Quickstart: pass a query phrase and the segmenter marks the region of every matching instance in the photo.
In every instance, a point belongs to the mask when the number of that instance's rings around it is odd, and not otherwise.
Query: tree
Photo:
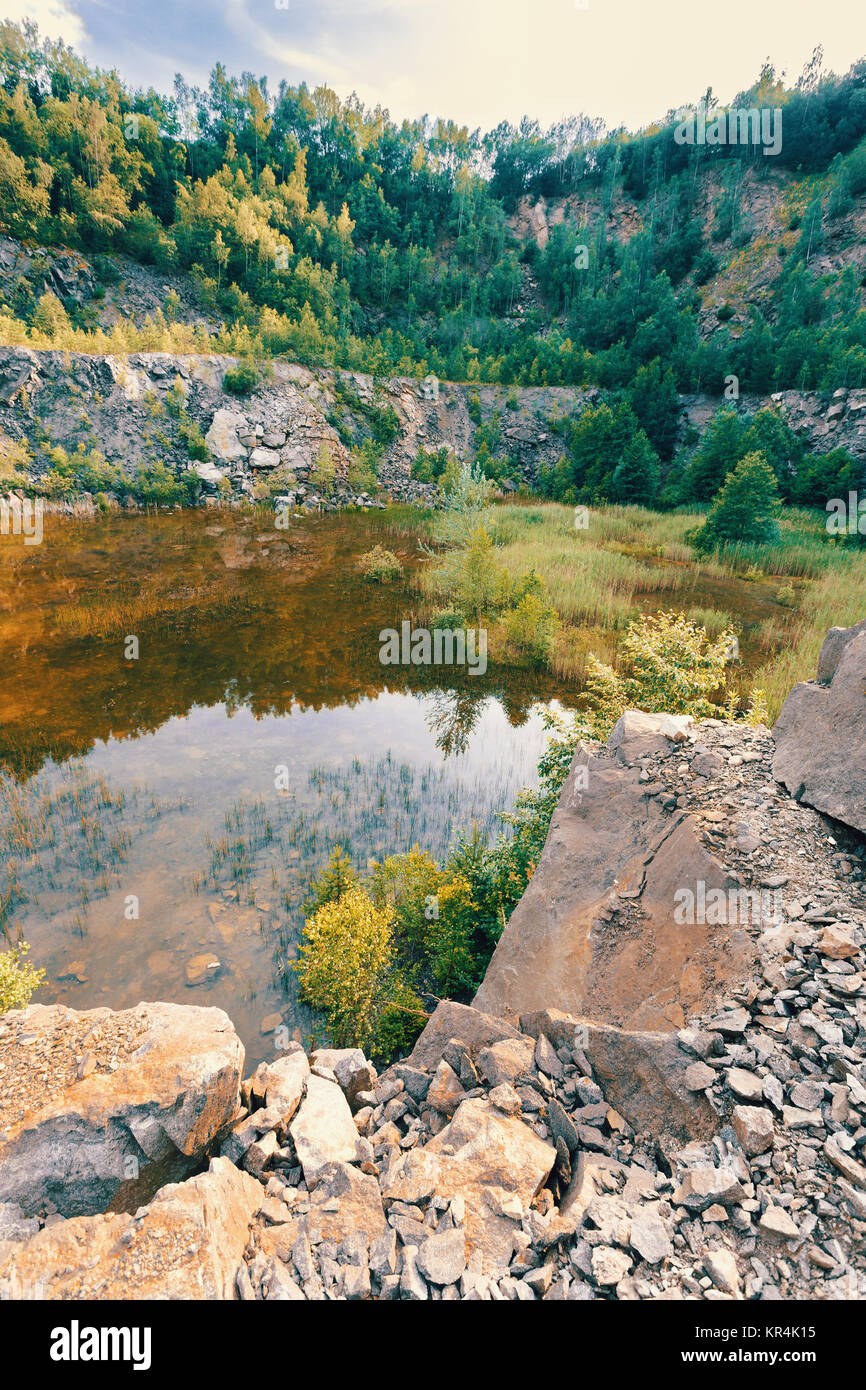
[[[670,366],[663,371],[660,360],[656,358],[646,366],[638,368],[630,395],[631,406],[641,426],[660,457],[667,460],[671,458],[677,438],[680,410],[680,404],[673,372]]]
[[[704,553],[730,543],[765,544],[772,542],[778,534],[779,493],[774,472],[762,454],[754,452],[745,456],[728,476],[703,525],[689,536],[699,553]]]
[[[633,436],[626,446],[621,461],[613,473],[610,488],[611,499],[619,503],[651,506],[656,496],[659,484],[659,465],[657,456],[643,433]]]
[[[735,410],[721,407],[712,417],[684,476],[682,490],[684,501],[709,501],[719,489],[732,467],[742,456],[743,425]]]
[[[336,466],[328,442],[323,439],[315,456],[311,473],[311,480],[318,491],[327,498],[333,490],[336,473]]]

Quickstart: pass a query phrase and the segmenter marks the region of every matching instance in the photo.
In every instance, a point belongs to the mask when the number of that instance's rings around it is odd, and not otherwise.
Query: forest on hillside
[[[600,121],[578,114],[545,131],[529,119],[485,133],[427,117],[401,122],[327,88],[281,83],[276,93],[251,72],[233,76],[218,63],[205,91],[177,76],[171,94],[131,89],[116,72],[92,68],[63,43],[41,38],[33,25],[0,24],[0,229],[22,240],[81,249],[101,264],[118,252],[152,265],[190,273],[203,307],[226,326],[236,351],[371,371],[520,384],[595,384],[614,391],[634,387],[640,371],[656,362],[671,390],[720,392],[731,372],[744,392],[866,384],[866,327],[861,266],[821,272],[818,256],[826,228],[861,208],[866,185],[866,60],[841,77],[821,72],[820,51],[791,88],[767,65],[734,105],[783,109],[785,138],[777,158],[766,158],[759,145],[678,145],[673,110],[644,131],[604,130]],[[790,180],[785,243],[767,304],[723,308],[711,334],[700,331],[701,288],[752,238],[748,192],[757,180]],[[92,325],[93,306],[72,308],[40,295],[23,279],[1,312],[17,329],[64,345],[63,332]],[[514,211],[524,197],[566,198],[584,213],[566,216],[542,247],[515,234]],[[637,214],[631,235],[619,234],[615,218],[625,199]],[[700,215],[708,178],[713,188],[712,216]]]

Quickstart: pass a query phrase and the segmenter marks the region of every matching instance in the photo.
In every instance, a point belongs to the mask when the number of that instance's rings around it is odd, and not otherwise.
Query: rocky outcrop
[[[773,760],[773,774],[799,800],[866,834],[866,620],[850,628],[831,628],[820,652],[816,681],[800,683],[790,692],[773,730],[776,748]]]
[[[52,1211],[67,1216],[136,1209],[160,1187],[190,1173],[237,1114],[245,1051],[223,1010],[156,1003],[117,1013],[104,1008],[79,1013],[59,1005],[33,1005],[0,1018],[0,1200],[18,1204],[27,1215]]]
[[[264,1195],[260,1184],[222,1158],[215,1158],[207,1172],[162,1189],[150,1204],[128,1214],[79,1217],[51,1224],[0,1260],[0,1295],[9,1298],[33,1297],[53,1300],[154,1299],[193,1300],[233,1299],[252,1220],[261,1206]]]
[[[395,501],[434,501],[438,489],[409,476],[419,448],[433,452],[445,447],[464,458],[474,452],[476,423],[496,424],[500,442],[496,451],[511,464],[505,490],[513,490],[522,480],[534,485],[540,467],[557,463],[564,447],[556,420],[578,415],[601,398],[598,388],[554,387],[511,388],[482,384],[438,383],[434,395],[418,380],[395,377],[381,385],[366,375],[276,362],[249,395],[235,396],[224,388],[225,375],[238,359],[216,354],[133,353],[123,358],[0,346],[0,431],[13,440],[26,440],[34,456],[29,471],[37,477],[49,469],[51,448],[94,448],[128,474],[147,461],[157,443],[161,459],[180,473],[190,469],[198,478],[206,501],[229,488],[235,496],[251,495],[257,482],[282,469],[290,476],[286,493],[295,507],[331,508],[351,502],[366,508],[377,504],[366,492],[348,487],[347,473],[351,449],[372,435],[371,421],[393,411],[394,428],[380,471],[380,485]],[[866,394],[840,388],[832,398],[813,393],[784,392],[772,397],[741,397],[738,409],[746,412],[768,407],[785,416],[815,453],[843,446],[866,464]],[[719,405],[718,398],[693,396],[681,399],[681,425],[702,429]],[[336,487],[327,499],[316,490],[315,460],[325,446],[336,466]],[[209,453],[190,457],[189,426],[195,426]],[[183,402],[184,421],[178,414],[178,392]]]
[[[739,881],[702,839],[699,826],[662,779],[662,767],[682,761],[688,746],[691,758],[701,753],[696,732],[659,716],[649,717],[638,712],[627,715],[613,732],[608,749],[579,745],[535,874],[499,942],[474,1003],[485,1012],[509,1016],[548,1007],[630,1030],[662,1030],[681,1027],[688,1015],[705,1007],[719,992],[746,979],[754,963],[754,949],[744,925],[729,922],[723,930],[704,914],[678,912],[678,902],[736,890]]]

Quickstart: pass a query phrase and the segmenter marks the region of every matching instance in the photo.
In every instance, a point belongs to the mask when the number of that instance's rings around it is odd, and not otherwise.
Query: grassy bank
[[[732,667],[731,687],[743,697],[754,684],[766,692],[770,718],[774,720],[792,684],[813,675],[821,643],[829,626],[850,624],[866,616],[863,556],[827,537],[823,514],[789,508],[782,516],[778,541],[768,546],[732,546],[713,556],[699,557],[685,537],[702,519],[700,512],[655,512],[636,507],[593,508],[584,529],[575,525],[575,509],[553,503],[493,506],[485,515],[485,525],[494,544],[495,559],[514,581],[531,571],[540,579],[561,622],[546,662],[559,677],[583,682],[589,652],[617,667],[617,653],[627,625],[641,615],[673,610],[706,628],[710,638],[729,628],[738,634],[741,660]],[[444,547],[413,578],[423,609],[430,615],[454,605],[454,555]],[[521,660],[509,647],[504,627],[494,619],[489,634],[490,651],[495,660]],[[424,523],[435,549],[436,519]]]

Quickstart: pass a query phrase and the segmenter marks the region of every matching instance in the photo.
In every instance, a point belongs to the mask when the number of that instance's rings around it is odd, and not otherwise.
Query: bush
[[[496,559],[496,552],[492,539],[484,526],[479,523],[472,531],[465,545],[448,557],[444,569],[446,592],[458,610],[470,616],[480,625],[483,617],[496,615],[507,603],[511,593],[512,583],[507,568]]]
[[[36,969],[24,959],[30,948],[27,943],[23,943],[0,955],[0,1015],[12,1009],[27,1007],[35,990],[43,983],[45,976],[45,969]]]
[[[348,468],[347,479],[349,486],[356,491],[371,491],[377,488],[379,480],[379,474],[383,458],[383,448],[369,438],[363,442],[359,450],[352,457]]]
[[[595,736],[605,738],[626,708],[637,708],[650,712],[689,714],[695,717],[717,717],[725,711],[708,699],[710,695],[725,688],[733,632],[725,630],[710,644],[705,628],[688,620],[684,615],[670,612],[655,616],[645,615],[630,624],[621,649],[622,676],[590,654],[587,662],[588,676],[586,692],[590,700],[590,717]]]
[[[378,583],[382,583],[397,577],[402,573],[402,566],[398,558],[390,551],[377,544],[373,549],[361,556],[358,562],[358,566],[365,578]]]
[[[27,482],[27,468],[32,458],[25,442],[12,440],[0,430],[0,490],[25,486]]]
[[[503,616],[507,646],[515,654],[541,664],[548,663],[552,657],[556,635],[560,627],[559,618],[552,606],[539,593],[526,593],[516,606],[505,612]]]
[[[451,996],[473,986],[476,963],[472,948],[475,909],[470,886],[464,876],[439,866],[429,853],[420,851],[416,846],[413,850],[387,858],[374,866],[370,882],[370,893],[376,905],[394,912],[396,949],[401,971],[415,983],[431,983],[442,995]]]
[[[426,1018],[422,1004],[394,968],[394,914],[391,909],[377,907],[362,886],[353,882],[334,901],[324,902],[305,923],[299,961],[294,965],[303,997],[326,1017],[332,1043],[338,1047],[359,1047],[376,1055],[395,1048],[395,1039],[420,1027]]]
[[[251,393],[259,386],[261,379],[261,374],[257,366],[251,362],[242,362],[236,367],[227,370],[223,378],[223,388],[232,394],[243,395]]]
[[[324,496],[329,497],[333,491],[336,474],[336,465],[332,456],[330,448],[326,441],[322,441],[316,454],[310,476],[310,480],[316,490]]]
[[[429,451],[421,446],[417,451],[411,470],[411,476],[414,480],[429,483],[438,482],[443,476],[451,458],[447,445],[435,451]]]
[[[130,481],[125,484],[125,490],[143,506],[163,506],[182,505],[193,501],[202,484],[193,470],[187,471],[178,478],[173,471],[160,461],[152,464],[140,464]]]
[[[288,465],[282,465],[257,478],[253,484],[252,495],[255,501],[260,502],[268,501],[274,498],[294,491],[297,486],[297,479]]]

